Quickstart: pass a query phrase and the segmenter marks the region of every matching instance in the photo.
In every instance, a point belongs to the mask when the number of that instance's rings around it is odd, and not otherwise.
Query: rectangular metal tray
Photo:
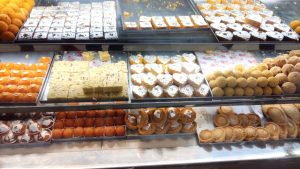
[[[194,96],[189,98],[190,97],[185,97],[167,98],[152,98],[146,97],[142,99],[135,98],[133,95],[131,87],[133,86],[131,79],[131,76],[129,58],[128,60],[128,70],[129,88],[128,87],[130,99],[133,102],[162,102],[181,101],[186,101],[207,100],[211,100],[212,98],[212,94],[210,89],[207,97],[198,97]],[[158,54],[163,55],[174,56],[177,54],[189,53],[193,53],[196,57],[196,62],[200,67],[200,73],[204,75],[202,71],[201,65],[200,65],[198,60],[197,57],[194,52],[142,52],[143,56],[146,54]],[[205,77],[203,83],[207,85],[209,88],[209,86],[207,81]],[[137,53],[135,52],[129,52],[128,54],[128,58],[130,54],[131,53]]]
[[[196,6],[193,0],[149,0],[146,2],[134,2],[134,0],[119,0],[117,1],[119,8],[119,12],[121,16],[121,20],[123,31],[127,34],[162,34],[169,33],[174,34],[172,33],[198,32],[202,30],[209,30],[209,27],[205,28],[189,28],[171,29],[165,28],[167,29],[155,29],[135,30],[126,30],[124,27],[124,23],[128,21],[137,22],[140,20],[138,15],[153,16],[167,16],[190,15],[200,15],[199,11],[196,8]],[[171,4],[176,4],[182,4],[182,6],[173,10],[167,8],[171,8]],[[123,14],[125,11],[134,14],[129,18],[125,18]]]
[[[11,62],[16,63],[20,62],[29,64],[33,63],[37,63],[39,58],[43,56],[47,56],[47,57],[51,58],[51,62],[50,62],[45,76],[39,92],[37,99],[35,103],[0,103],[0,105],[6,105],[4,106],[10,105],[14,106],[25,105],[36,105],[36,104],[41,96],[41,94],[43,91],[44,86],[50,70],[51,65],[52,67],[54,53],[52,52],[11,52],[9,53],[0,53],[0,62]]]
[[[51,77],[51,75],[52,63],[50,70],[50,71],[45,83],[46,83],[41,94],[40,100],[39,98],[40,103],[61,103],[80,102],[99,102],[99,101],[103,102],[124,101],[128,101],[129,96],[128,94],[128,98],[120,98],[95,100],[96,99],[81,99],[69,100],[49,101],[47,98],[48,93],[49,89],[49,81]],[[75,52],[69,51],[71,52],[60,52],[56,53],[54,62],[57,61],[63,61],[61,60],[68,61],[79,60],[83,59],[79,56],[81,56],[80,52]],[[111,56],[111,60],[112,62],[116,62],[122,60],[126,62],[127,64],[127,58],[126,53],[122,52],[110,51],[109,52]],[[100,64],[102,63],[99,58],[97,54],[95,58],[92,62],[91,60],[91,64],[96,65]],[[128,81],[128,85],[129,87],[129,83]]]

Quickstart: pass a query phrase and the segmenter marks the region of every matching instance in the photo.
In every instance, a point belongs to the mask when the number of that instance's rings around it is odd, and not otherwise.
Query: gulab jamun
[[[64,122],[65,127],[74,127],[75,125],[75,120],[73,119],[65,119]]]
[[[94,125],[94,123],[95,119],[93,118],[86,118],[85,121],[85,127],[93,127]]]
[[[94,118],[96,114],[96,111],[92,110],[93,111],[87,111],[86,113],[86,117],[89,118]]]
[[[125,115],[125,111],[122,109],[117,109],[115,110],[116,116],[124,116]]]
[[[84,127],[85,123],[85,119],[83,118],[78,118],[76,119],[75,120],[75,127]]]
[[[96,117],[106,117],[106,110],[97,110],[96,113]]]
[[[73,136],[74,129],[72,128],[65,128],[63,131],[63,138],[72,138]]]
[[[63,130],[61,129],[53,129],[52,134],[52,138],[54,139],[58,139],[62,138],[63,134]]]
[[[77,111],[76,114],[77,114],[77,118],[81,118],[85,117],[86,113],[86,111]]]
[[[106,116],[105,121],[106,126],[113,126],[114,124],[114,118],[112,117],[107,117]]]
[[[104,127],[97,127],[94,129],[94,133],[95,137],[100,137],[104,136]]]
[[[116,136],[114,135],[116,134],[115,127],[109,126],[111,127],[105,127],[105,136],[107,137],[111,137]]]
[[[123,126],[116,126],[115,131],[116,129],[116,135],[119,136],[124,136],[125,134],[125,127]]]
[[[92,127],[87,127],[85,128],[84,129],[84,136],[87,137],[94,137],[95,136],[94,132],[94,128]]]
[[[120,116],[116,117],[115,118],[115,124],[118,125],[124,125],[125,123],[124,117]]]
[[[74,137],[83,137],[84,135],[84,131],[82,127],[76,127],[74,130]]]
[[[58,120],[62,119],[65,119],[66,117],[66,113],[64,112],[56,112],[56,119],[60,119]]]
[[[95,127],[100,127],[105,126],[105,119],[103,118],[96,118],[95,121]]]
[[[69,119],[75,119],[76,117],[76,113],[72,111],[68,112],[66,112],[66,118]]]
[[[106,115],[109,117],[113,117],[115,115],[115,111],[111,109],[107,109],[109,110],[106,110]]]
[[[63,129],[64,127],[64,122],[61,120],[56,120],[53,127],[55,129]]]

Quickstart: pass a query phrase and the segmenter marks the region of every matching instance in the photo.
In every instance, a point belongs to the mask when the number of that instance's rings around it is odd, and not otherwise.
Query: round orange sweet
[[[65,119],[66,117],[66,113],[64,112],[56,112],[56,119]]]
[[[94,125],[94,118],[86,118],[85,121],[85,127],[93,127]]]
[[[78,118],[80,118],[85,117],[86,113],[86,111],[76,111],[77,117]]]
[[[7,76],[3,76],[5,77],[0,77],[0,84],[5,85],[7,85],[9,82],[9,77]]]
[[[105,136],[107,137],[111,137],[115,136],[116,133],[115,128],[116,127],[105,127]]]
[[[75,121],[75,127],[84,127],[85,120],[83,119],[85,118],[77,118]]]
[[[51,58],[50,57],[46,57],[42,56],[44,57],[39,58],[38,62],[40,63],[44,63],[49,64],[51,62]]]
[[[298,26],[295,30],[296,33],[300,35],[300,26]]]
[[[23,24],[23,23],[20,19],[14,18],[12,20],[12,24],[16,25],[19,29]]]
[[[125,136],[125,127],[123,126],[116,126],[116,135],[119,136]]]
[[[29,91],[28,87],[24,85],[19,85],[17,88],[17,92],[20,93],[28,93]]]
[[[15,85],[9,85],[5,86],[5,89],[3,89],[7,92],[14,93],[17,91],[17,86]]]
[[[38,69],[39,70],[35,70],[37,71],[35,72],[37,77],[44,77],[46,75],[46,71],[44,70]]]
[[[21,63],[17,63],[14,65],[14,69],[19,70],[23,70],[25,68],[25,64]]]
[[[18,103],[22,102],[25,102],[24,97],[24,93],[13,93],[13,99],[12,97],[14,103],[15,102],[20,102]]]
[[[39,85],[42,85],[43,81],[43,78],[41,77],[36,77],[32,78],[32,79],[31,83]]]
[[[64,128],[64,124],[62,120],[55,120],[55,122],[53,128],[56,129],[63,129]]]
[[[10,70],[14,68],[14,63],[5,63],[3,66],[4,68]]]
[[[94,118],[96,113],[96,111],[92,110],[91,111],[87,111],[86,113],[86,117],[89,118]]]
[[[12,93],[6,92],[2,92],[1,95],[1,101],[4,102],[9,102],[13,101],[13,97]]]
[[[74,129],[74,137],[83,137],[84,135],[84,129],[82,127],[78,127]]]
[[[47,70],[48,66],[48,64],[43,63],[40,63],[36,64],[37,69],[46,70]]]
[[[65,128],[63,131],[63,138],[72,138],[73,137],[74,129],[72,128]]]
[[[104,134],[104,127],[96,127],[94,131],[95,137],[102,137]]]
[[[7,76],[11,75],[10,74],[10,71],[6,69],[1,69],[0,72],[0,77]]]
[[[7,7],[9,7],[15,11],[13,12],[19,12],[19,8],[20,10],[19,6],[13,3],[9,3],[8,5],[7,3]]]
[[[1,11],[2,14],[7,14],[10,18],[14,18],[13,17],[15,13],[15,12],[12,8],[8,7],[4,7]]]
[[[296,29],[299,25],[300,27],[300,20],[295,20],[290,22],[290,26],[292,29]]]
[[[75,119],[76,117],[76,112],[72,111],[68,111],[70,112],[66,112],[66,118],[69,119]]]
[[[52,138],[54,139],[58,139],[62,138],[63,134],[63,130],[61,129],[54,129],[52,132]]]
[[[115,111],[111,109],[107,109],[106,111],[106,115],[109,117],[113,117],[115,115]]]
[[[4,92],[4,88],[5,89],[3,85],[0,85],[0,93]]]
[[[21,79],[19,83],[21,85],[30,85],[30,79],[26,77],[25,77],[21,78]]]
[[[114,121],[115,121],[113,117],[107,117],[106,116],[105,121],[106,126],[113,126],[114,125]]]
[[[27,17],[29,15],[28,11],[24,8],[20,8],[20,12],[23,14]]]
[[[37,68],[35,64],[27,64],[26,66],[25,64],[25,69],[28,70],[36,70]]]
[[[73,119],[65,119],[64,122],[65,127],[75,127],[75,120]]]
[[[10,76],[13,77],[21,77],[22,74],[20,70],[11,70],[10,72]]]
[[[96,118],[95,121],[95,126],[98,127],[105,126],[105,119],[103,118]]]
[[[20,78],[21,77],[10,77],[9,80],[9,84],[11,84],[15,85],[19,84]]]
[[[17,13],[15,13],[14,18],[20,19],[20,20],[24,22],[26,19],[26,17],[23,13],[19,12]]]
[[[0,21],[4,21],[7,25],[11,24],[12,21],[10,17],[6,14],[0,14]]]
[[[8,31],[13,33],[15,36],[19,31],[19,30],[18,26],[14,25],[15,24],[10,24],[8,27]]]
[[[34,93],[39,93],[40,89],[40,85],[32,84],[31,84],[28,86],[29,92]]]
[[[32,102],[30,103],[36,102],[37,97],[37,93],[28,93],[26,94],[25,95],[25,99],[26,97],[25,101],[28,102]]]
[[[85,128],[84,129],[84,136],[87,137],[94,137],[94,128],[92,127],[87,127]]]
[[[32,7],[32,5],[30,3],[26,2],[24,3],[23,4],[23,8],[24,8],[28,11],[30,11]]]
[[[15,38],[15,34],[13,34],[13,33],[9,31],[6,31],[2,33],[0,38],[1,38],[2,41],[6,41],[10,42],[14,40]]]

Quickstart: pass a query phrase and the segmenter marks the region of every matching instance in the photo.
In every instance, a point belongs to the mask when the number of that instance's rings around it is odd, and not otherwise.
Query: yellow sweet
[[[295,29],[300,26],[300,20],[295,20],[290,22],[290,27],[293,29]]]

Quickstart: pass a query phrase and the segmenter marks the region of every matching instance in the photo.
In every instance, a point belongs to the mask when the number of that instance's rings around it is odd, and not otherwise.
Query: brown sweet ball
[[[289,53],[289,55],[290,57],[295,56],[296,56],[300,57],[300,50],[291,50]]]
[[[257,79],[253,77],[250,77],[247,79],[248,87],[255,88],[257,85]]]
[[[53,127],[55,129],[63,129],[64,127],[64,122],[61,120],[56,120]]]
[[[212,89],[212,92],[213,96],[220,97],[224,96],[224,92],[222,88],[218,87],[216,87]]]
[[[243,77],[243,73],[241,72],[236,71],[235,73],[234,71],[234,77],[237,79]]]
[[[264,87],[263,90],[263,95],[268,96],[272,95],[273,90],[271,89],[273,88],[271,88],[267,86],[268,87]]]
[[[116,116],[124,116],[125,114],[125,110],[121,109],[117,109],[115,110]]]
[[[294,65],[290,64],[286,64],[281,68],[283,69],[281,69],[283,73],[287,75],[292,72],[296,70],[294,70]]]
[[[94,137],[95,136],[94,132],[94,128],[92,127],[86,127],[82,130],[84,130],[84,136],[87,137]]]
[[[278,56],[281,57],[285,59],[287,59],[291,57],[287,54],[283,54]]]
[[[105,119],[103,118],[96,118],[95,121],[95,126],[97,127],[101,127],[105,125]]]
[[[86,117],[89,118],[94,118],[96,114],[96,111],[95,110],[91,110],[86,112]]]
[[[65,119],[64,122],[64,126],[67,127],[74,127],[75,125],[75,120],[73,119]]]
[[[104,135],[104,127],[96,127],[94,130],[95,137],[103,137]]]
[[[269,69],[274,66],[274,59],[272,58],[267,58],[263,60],[263,63],[267,65]]]
[[[226,86],[227,84],[226,78],[222,76],[218,77],[217,77],[215,81],[216,81],[216,83],[217,87],[218,87],[222,88]]]
[[[246,78],[252,77],[252,74],[250,70],[247,70],[243,72],[243,77]]]
[[[125,136],[125,127],[123,126],[116,126],[115,131],[116,129],[116,135],[119,136]]]
[[[217,87],[217,85],[216,80],[212,80],[209,82],[209,86],[212,88]]]
[[[105,136],[107,137],[111,137],[115,136],[116,133],[115,128],[116,127],[110,126],[109,127],[105,127]]]
[[[237,84],[237,79],[235,77],[231,76],[226,79],[227,82],[227,86],[232,88],[236,86]]]
[[[272,91],[273,95],[281,95],[283,92],[280,86],[275,86],[277,87],[272,88]]]
[[[248,87],[247,86],[248,84],[246,79],[244,78],[238,78],[237,81],[237,86],[241,87],[242,88]]]
[[[65,128],[63,131],[63,138],[72,138],[73,136],[74,129],[72,128]]]
[[[244,66],[241,64],[239,64],[235,66],[234,70],[237,72],[244,72]]]
[[[293,56],[289,58],[287,62],[288,63],[293,65],[297,65],[295,64],[300,63],[300,57],[296,56]]]
[[[66,117],[66,113],[64,112],[56,112],[56,119],[61,120],[61,119],[65,119]]]
[[[271,87],[275,87],[279,84],[279,80],[275,77],[269,77],[268,80],[268,85]]]
[[[259,70],[255,70],[251,72],[251,76],[257,78],[261,77],[262,76],[262,72]]]
[[[208,81],[215,80],[215,78],[216,78],[214,74],[211,73],[211,74],[206,75],[206,78]]]
[[[273,77],[273,73],[269,70],[265,70],[262,72],[262,76],[267,77],[265,78]]]
[[[251,88],[250,87],[246,87],[244,91],[245,91],[244,95],[247,96],[253,96],[254,94],[254,90]]]
[[[300,73],[298,72],[291,72],[288,76],[288,80],[293,83],[296,84],[300,84]]]
[[[75,119],[76,117],[76,113],[72,111],[68,112],[66,112],[66,118],[69,119]]]
[[[266,87],[268,84],[268,79],[265,77],[259,77],[257,80],[258,86],[261,87]]]
[[[226,96],[234,96],[235,92],[233,88],[229,87],[228,87],[224,88],[225,97]]]
[[[77,118],[81,118],[85,117],[86,113],[86,111],[76,111]]]
[[[124,117],[122,116],[117,116],[119,117],[115,117],[115,124],[118,125],[124,125],[125,123]]]
[[[107,117],[111,117],[115,116],[115,110],[109,109],[107,109],[106,112]]]
[[[269,70],[271,71],[273,75],[277,75],[278,73],[282,73],[281,68],[277,66],[273,67]]]
[[[297,63],[294,67],[295,71],[300,72],[300,63]]]
[[[59,139],[63,137],[63,129],[53,129],[52,132],[52,138],[55,139]]]
[[[235,94],[233,95],[238,96],[244,96],[244,92],[245,93],[243,88],[237,87],[235,89]]]
[[[294,94],[296,92],[296,88],[297,89],[295,84],[291,82],[285,82],[284,84],[283,82],[282,89],[284,92],[284,93],[289,94]]]
[[[282,57],[278,56],[280,57],[276,57],[274,60],[275,65],[279,67],[281,67],[286,64],[286,58]]]
[[[106,117],[106,110],[97,110],[96,113],[96,117],[101,117],[102,118]]]
[[[83,137],[84,135],[84,129],[81,127],[76,127],[74,130],[74,137]]]
[[[286,82],[288,81],[288,79],[287,75],[283,73],[280,73],[275,76],[279,81],[280,86],[281,85]]]
[[[106,117],[105,120],[105,125],[108,126],[113,126],[114,125],[114,121],[115,121],[113,117]]]
[[[223,73],[222,72],[218,70],[219,71],[215,71],[213,74],[215,78],[222,76],[223,76]]]
[[[267,70],[268,70],[268,65],[264,63],[261,63],[256,66],[258,70],[262,72],[262,71]]]
[[[93,118],[86,118],[85,121],[84,125],[85,124],[84,126],[87,127],[93,127],[94,125],[94,123],[95,119]]]
[[[263,94],[263,88],[259,87],[255,87],[254,90],[254,95],[257,96],[262,96]]]
[[[231,70],[225,70],[223,73],[223,75],[227,78],[231,76],[234,76],[234,72]]]
[[[75,120],[75,127],[84,127],[85,123],[85,119],[83,118],[78,118],[76,119]]]

